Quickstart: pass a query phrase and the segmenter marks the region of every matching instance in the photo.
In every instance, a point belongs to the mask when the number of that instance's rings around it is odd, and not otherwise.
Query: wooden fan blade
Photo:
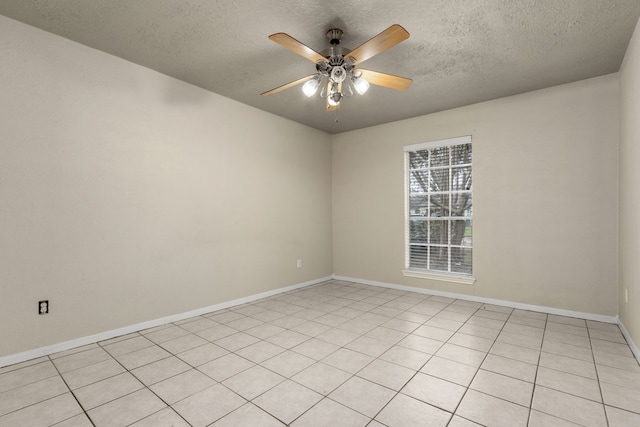
[[[329,96],[327,96],[326,101],[326,111],[332,111],[336,110],[340,108],[340,103],[334,106],[329,104]],[[331,82],[329,82],[328,85],[327,90],[327,94],[329,94],[331,89]],[[338,83],[338,91],[341,92],[342,90],[342,83]]]
[[[281,91],[302,83],[305,82],[310,79],[316,77],[317,74],[313,74],[302,78],[288,83],[270,90],[262,93],[263,96],[270,95]]]
[[[297,40],[285,33],[277,33],[269,36],[269,39],[294,52],[306,58],[315,63],[320,60],[326,61],[326,58],[317,52],[303,44]]]
[[[409,34],[402,26],[395,24],[356,48],[345,56],[344,59],[346,62],[349,58],[353,58],[357,63],[361,63],[370,58],[395,45],[409,38]]]
[[[370,83],[375,85],[403,91],[409,88],[412,83],[412,79],[397,76],[364,69],[358,69],[354,72],[361,72],[361,77],[368,81]]]

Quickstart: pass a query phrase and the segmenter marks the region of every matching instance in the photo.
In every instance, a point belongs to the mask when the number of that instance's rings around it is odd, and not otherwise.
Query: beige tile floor
[[[350,426],[391,427],[432,426],[466,427],[475,426],[537,427],[544,426],[640,426],[640,367],[616,325],[338,281],[331,281],[280,295],[0,369],[0,427],[46,426],[71,427],[97,426],[176,427],[284,426]]]

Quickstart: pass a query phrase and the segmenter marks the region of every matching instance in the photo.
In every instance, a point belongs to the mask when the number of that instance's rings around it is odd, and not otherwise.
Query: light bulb
[[[327,101],[330,106],[337,106],[340,102],[342,98],[342,94],[339,92],[333,92],[328,96]]]
[[[306,82],[304,84],[302,88],[303,93],[308,97],[310,97],[314,95],[317,91],[319,86],[319,79],[314,77]]]
[[[367,92],[370,86],[369,82],[363,78],[359,77],[353,81],[354,89],[361,95],[362,95]]]

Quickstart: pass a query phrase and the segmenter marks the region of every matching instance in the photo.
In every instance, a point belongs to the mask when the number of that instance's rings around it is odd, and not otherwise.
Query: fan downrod
[[[340,44],[341,40],[343,36],[343,31],[339,29],[330,29],[326,34],[326,35],[329,40],[331,45],[334,46]]]

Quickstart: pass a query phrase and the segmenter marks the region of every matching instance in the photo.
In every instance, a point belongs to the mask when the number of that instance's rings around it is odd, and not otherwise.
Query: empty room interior
[[[316,2],[312,1],[68,1],[5,0],[0,7],[0,427],[43,426],[73,427],[386,426],[618,427],[640,425],[640,166],[640,4],[637,0]]]

